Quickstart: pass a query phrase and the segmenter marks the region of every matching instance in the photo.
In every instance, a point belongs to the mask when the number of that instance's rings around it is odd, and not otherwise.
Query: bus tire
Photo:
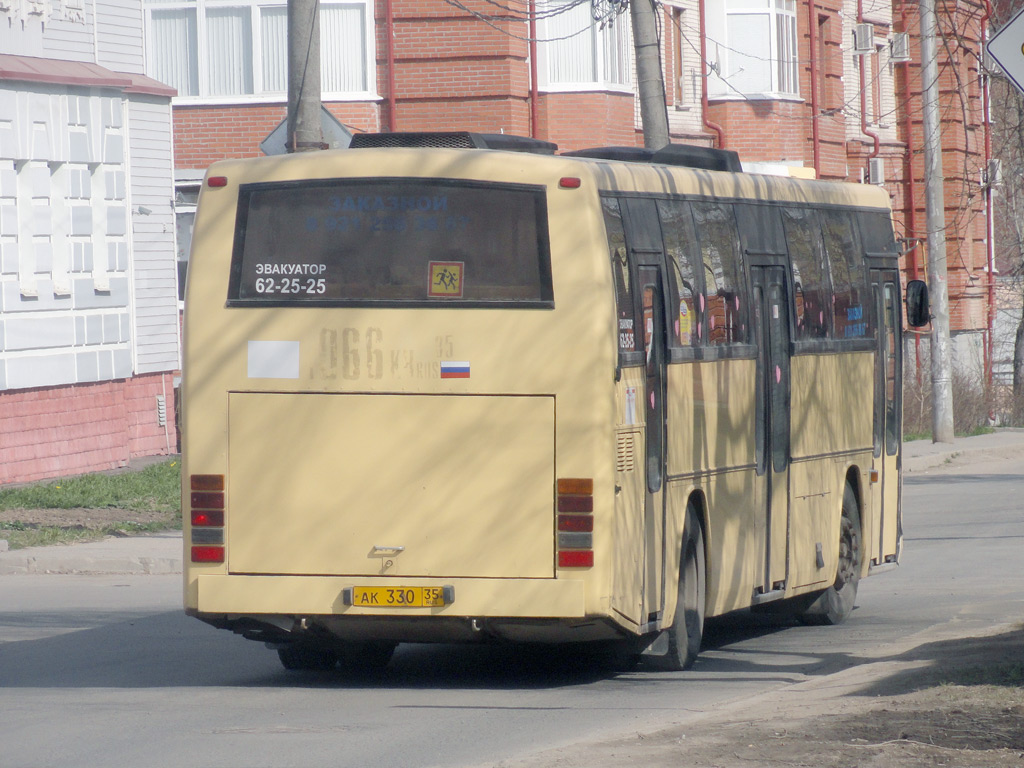
[[[292,671],[325,671],[334,669],[339,658],[332,649],[300,643],[294,643],[277,649],[279,658],[285,669]]]
[[[835,583],[819,595],[800,617],[804,623],[818,625],[836,625],[845,620],[853,611],[859,583],[863,554],[861,543],[861,522],[857,498],[851,486],[847,484],[844,491],[840,527],[839,560]]]
[[[691,503],[687,508],[681,550],[676,609],[672,625],[664,631],[668,639],[668,652],[663,656],[649,657],[654,667],[670,671],[679,671],[689,669],[697,658],[702,642],[705,612],[706,578],[703,534],[696,507]]]
[[[382,670],[390,662],[398,643],[387,641],[369,641],[361,642],[353,641],[342,644],[338,649],[338,659],[340,667],[344,670],[352,672],[376,672]]]

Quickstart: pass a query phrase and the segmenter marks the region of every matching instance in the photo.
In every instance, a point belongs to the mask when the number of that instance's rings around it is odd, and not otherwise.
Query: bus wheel
[[[861,545],[861,524],[857,500],[851,486],[847,485],[844,491],[840,527],[839,560],[836,578],[834,584],[820,595],[801,616],[801,620],[808,624],[825,625],[836,625],[845,620],[853,610],[860,576],[863,555]]]
[[[299,643],[295,643],[278,649],[278,656],[285,669],[292,670],[312,670],[323,671],[332,669],[337,665],[338,657],[333,650],[326,648]]]
[[[686,670],[692,666],[700,650],[703,633],[705,606],[705,558],[703,536],[696,508],[691,504],[687,509],[682,546],[677,595],[677,605],[672,625],[666,630],[668,641],[668,652],[663,656],[650,656],[650,660],[656,668],[674,671]]]
[[[390,661],[397,646],[396,642],[376,641],[368,641],[364,642],[346,642],[338,647],[338,660],[342,669],[353,672],[370,672],[382,670]]]

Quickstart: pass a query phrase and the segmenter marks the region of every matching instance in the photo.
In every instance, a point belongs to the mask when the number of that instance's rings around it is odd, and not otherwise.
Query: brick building
[[[881,0],[665,0],[660,23],[670,129],[674,140],[735,149],[749,170],[881,184],[891,193],[899,234],[907,245],[907,273],[924,275],[924,208],[918,17],[916,3]],[[525,4],[496,5],[478,0],[365,0],[343,3],[321,2],[321,50],[324,106],[354,131],[472,130],[537,136],[570,150],[591,146],[643,144],[635,92],[628,13],[602,25],[593,22],[591,3],[571,7],[538,1],[534,44]],[[148,3],[149,74],[178,88],[174,109],[175,159],[184,192],[179,197],[186,222],[179,230],[185,240],[195,181],[210,162],[222,157],[259,155],[259,142],[286,116],[283,4],[239,0],[228,25],[223,7],[200,0]],[[987,196],[982,177],[986,164],[981,36],[988,17],[980,0],[956,4],[940,24],[947,44],[939,44],[952,326],[959,365],[983,367],[989,323]]]

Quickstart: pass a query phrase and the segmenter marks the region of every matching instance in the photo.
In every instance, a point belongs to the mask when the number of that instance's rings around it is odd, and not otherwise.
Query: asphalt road
[[[0,768],[156,766],[318,766],[401,767],[507,765],[546,749],[682,723],[711,707],[901,652],[920,643],[1024,619],[1024,461],[983,459],[906,476],[906,548],[900,569],[862,581],[857,610],[846,624],[834,628],[801,626],[745,613],[710,622],[702,658],[690,673],[635,672],[617,674],[564,657],[556,660],[494,648],[403,645],[382,677],[366,678],[283,671],[272,651],[185,617],[180,610],[180,576],[87,576],[21,575],[0,577]]]

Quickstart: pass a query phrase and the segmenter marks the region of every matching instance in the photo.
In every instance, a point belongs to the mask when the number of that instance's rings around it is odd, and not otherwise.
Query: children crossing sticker
[[[433,298],[462,298],[463,291],[464,262],[452,262],[430,261],[429,266],[429,278],[428,297]]]

